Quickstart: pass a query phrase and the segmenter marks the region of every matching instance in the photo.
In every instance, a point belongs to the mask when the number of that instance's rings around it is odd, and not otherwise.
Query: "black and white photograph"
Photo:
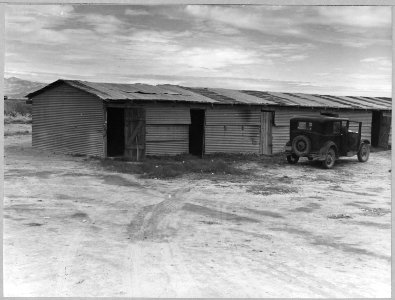
[[[392,6],[374,5],[167,4],[144,5],[129,3],[100,4],[26,3],[4,5],[4,172],[3,229],[3,295],[8,297],[291,298],[391,298],[391,222]]]

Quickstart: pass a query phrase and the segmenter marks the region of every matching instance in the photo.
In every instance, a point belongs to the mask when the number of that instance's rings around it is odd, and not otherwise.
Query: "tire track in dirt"
[[[192,189],[188,187],[174,190],[169,193],[167,197],[164,196],[165,199],[157,204],[145,206],[139,211],[133,221],[128,226],[127,231],[131,240],[144,240],[148,239],[161,241],[166,239],[175,235],[177,231],[177,217],[173,216],[180,210],[184,204],[185,198],[181,198],[181,195],[187,193]]]
[[[126,262],[129,267],[128,277],[124,279],[126,286],[127,296],[134,297],[202,297],[204,294],[186,267],[186,261],[183,257],[178,245],[174,242],[166,243],[156,243],[141,241],[137,241],[129,245],[128,250],[130,254]],[[149,264],[149,271],[147,267]]]

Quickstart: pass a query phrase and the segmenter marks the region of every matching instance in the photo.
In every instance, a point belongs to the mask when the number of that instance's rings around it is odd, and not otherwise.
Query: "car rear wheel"
[[[299,161],[299,157],[293,154],[291,155],[287,155],[287,160],[289,164],[295,164]]]
[[[366,143],[363,143],[360,148],[357,155],[359,161],[361,162],[365,162],[369,159],[370,151],[370,145]]]
[[[336,158],[336,154],[334,149],[332,148],[330,148],[327,153],[324,162],[323,160],[323,164],[324,168],[329,169],[330,169],[334,166]]]
[[[303,135],[299,135],[294,138],[292,142],[292,149],[294,153],[298,156],[302,156],[306,155],[310,152],[311,148],[311,142],[309,138],[307,136]]]

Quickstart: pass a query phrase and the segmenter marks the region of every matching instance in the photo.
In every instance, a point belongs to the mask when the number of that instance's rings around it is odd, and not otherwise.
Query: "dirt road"
[[[198,181],[187,176],[182,179],[167,180],[141,179],[133,175],[114,173],[102,169],[98,163],[84,158],[53,154],[31,149],[31,135],[5,137],[4,264],[5,296],[52,296],[197,297],[390,297],[390,213],[391,156],[389,151],[373,153],[368,163],[358,163],[356,158],[342,159],[333,170],[325,170],[307,161],[294,165],[263,165],[256,162],[245,163],[240,167],[256,171],[256,177],[241,182],[214,177]]]

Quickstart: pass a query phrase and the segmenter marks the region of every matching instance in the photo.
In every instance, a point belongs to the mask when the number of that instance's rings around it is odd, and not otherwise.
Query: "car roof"
[[[322,115],[318,116],[295,116],[290,119],[290,121],[305,121],[318,122],[325,123],[323,122],[338,121],[346,121],[350,120],[347,118],[343,118],[326,116],[325,116]]]

